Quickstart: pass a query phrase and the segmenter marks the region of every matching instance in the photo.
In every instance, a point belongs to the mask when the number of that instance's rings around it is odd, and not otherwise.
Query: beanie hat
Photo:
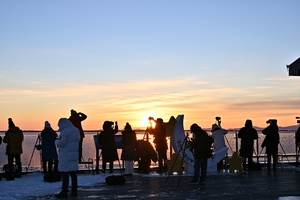
[[[51,128],[51,126],[49,122],[47,121],[45,121],[45,128]]]
[[[15,127],[15,125],[11,118],[8,118],[8,122],[9,128],[14,127]]]

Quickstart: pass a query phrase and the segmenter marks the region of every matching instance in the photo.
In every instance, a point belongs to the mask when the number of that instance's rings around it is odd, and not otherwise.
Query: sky
[[[71,108],[84,113],[89,117],[82,123],[85,130],[100,130],[105,120],[118,121],[121,130],[128,121],[134,129],[145,128],[149,125],[148,117],[161,118],[166,122],[172,116],[184,115],[184,129],[188,130],[191,124],[196,123],[202,127],[209,128],[215,121],[215,116],[221,116],[223,128],[236,128],[244,126],[246,119],[252,119],[254,126],[266,127],[266,121],[271,118],[277,119],[279,126],[296,125],[296,116],[300,116],[299,99],[300,77],[289,77],[286,67],[300,57],[300,11],[300,0],[250,1],[227,0],[205,1],[150,0],[102,1],[91,0],[87,1],[70,0],[60,1],[0,1],[0,130],[7,130],[7,120],[10,116],[18,127],[24,130],[40,130],[44,128],[44,121],[49,121],[54,129],[58,129],[57,123],[60,117],[69,117]]]

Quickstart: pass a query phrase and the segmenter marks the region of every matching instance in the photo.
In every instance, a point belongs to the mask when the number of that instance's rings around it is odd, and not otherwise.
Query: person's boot
[[[73,197],[77,197],[77,190],[76,192],[75,190],[71,192],[71,196]]]
[[[63,191],[62,191],[54,196],[57,198],[68,198],[68,193]]]

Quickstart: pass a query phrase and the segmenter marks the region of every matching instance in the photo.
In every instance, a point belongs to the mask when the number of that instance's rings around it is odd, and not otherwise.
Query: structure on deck
[[[299,58],[289,65],[286,66],[288,71],[288,75],[291,76],[300,76],[300,56]]]

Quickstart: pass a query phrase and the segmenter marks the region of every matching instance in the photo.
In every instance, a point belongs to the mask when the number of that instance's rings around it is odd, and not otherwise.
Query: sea
[[[39,137],[40,131],[23,131],[24,135],[23,148],[23,152],[21,155],[21,159],[23,170],[30,171],[36,171],[41,170],[41,150],[37,150],[35,146],[41,143]],[[281,157],[282,161],[287,162],[294,162],[296,158],[295,134],[296,130],[280,130],[280,143],[278,149],[278,153]],[[101,133],[98,131],[85,131],[85,137],[83,141],[83,157],[84,161],[93,160],[93,167],[95,167],[96,161],[96,145],[94,139],[94,135]],[[230,157],[233,152],[238,152],[240,147],[240,139],[236,138],[238,130],[233,129],[229,130],[225,137],[225,142],[228,149],[228,156]],[[263,157],[264,153],[265,155],[264,149],[261,148],[261,145],[265,137],[261,132],[261,130],[258,130],[259,139],[255,142],[254,146],[254,150],[253,154],[261,156],[260,161],[265,161],[265,157]],[[5,153],[6,149],[6,144],[2,143],[0,146],[0,173],[3,169],[3,165],[7,164],[7,157]],[[137,139],[141,139],[146,138],[147,132],[143,130],[137,130]],[[170,137],[167,138],[169,149],[168,147],[167,156],[169,159],[174,152],[173,148],[170,148],[171,144]],[[92,166],[83,165],[79,165],[79,168],[82,169],[90,168]],[[148,134],[149,138],[149,142],[153,144],[153,136]],[[5,133],[6,132],[1,131],[0,135],[3,139]],[[151,166],[156,167],[158,163],[152,163]],[[118,149],[119,158],[122,150]],[[115,166],[119,166],[117,160],[114,164]],[[102,163],[101,158],[100,157],[99,167]],[[191,136],[188,130],[184,131],[187,133]],[[121,135],[119,132],[115,135]],[[137,161],[135,165],[137,168]],[[210,132],[207,130],[209,134]]]

